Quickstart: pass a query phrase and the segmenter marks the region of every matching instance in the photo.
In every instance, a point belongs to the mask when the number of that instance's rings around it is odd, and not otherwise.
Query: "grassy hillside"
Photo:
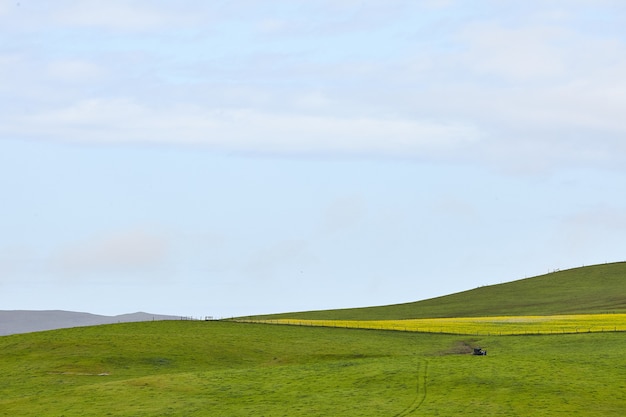
[[[0,337],[0,416],[42,417],[49,416],[288,416],[397,417],[413,415],[466,416],[539,416],[568,415],[605,417],[626,415],[626,357],[622,354],[626,333],[609,333],[545,336],[474,337],[382,331],[259,325],[242,323],[174,321],[107,325]],[[489,356],[475,357],[467,354],[474,345],[488,349]]]
[[[291,313],[255,317],[266,319],[291,318],[319,320],[392,320],[441,317],[474,317],[524,315],[589,314],[616,313],[626,313],[626,262],[622,262],[571,269],[507,283],[482,287],[459,293],[417,302],[375,307]]]
[[[611,332],[522,336],[432,334],[358,329],[270,325],[232,322],[159,321],[85,327],[0,337],[0,417],[93,416],[282,416],[403,417],[412,415],[465,416],[544,416],[565,415],[610,417],[626,415],[626,357],[623,353],[626,332]],[[290,316],[316,315],[320,318],[368,320],[392,320],[421,317],[543,315],[548,314],[626,312],[625,263],[617,263],[570,270],[414,303],[391,306],[294,314]],[[489,356],[471,356],[471,348],[480,346],[488,350]],[[519,326],[519,316],[512,323]]]

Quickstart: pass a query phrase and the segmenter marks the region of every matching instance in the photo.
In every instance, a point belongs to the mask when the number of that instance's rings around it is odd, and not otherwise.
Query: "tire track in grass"
[[[416,376],[416,387],[415,396],[411,404],[406,408],[397,414],[392,417],[405,417],[410,415],[417,411],[425,401],[427,394],[428,361],[424,360],[417,363]]]

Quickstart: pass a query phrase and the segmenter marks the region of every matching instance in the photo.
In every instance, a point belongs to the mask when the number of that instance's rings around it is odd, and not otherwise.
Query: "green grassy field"
[[[386,331],[278,326],[240,323],[175,321],[109,325],[0,337],[0,415],[7,416],[400,416],[420,415],[439,416],[534,415],[623,416],[626,412],[626,382],[625,333],[600,333],[551,336],[529,336],[471,337]],[[467,354],[473,346],[482,346],[490,352],[485,358]]]
[[[282,319],[351,321],[351,327],[383,325],[417,323],[422,326],[429,322],[443,330],[444,321],[454,334],[465,325],[478,326],[477,334],[456,335],[440,333],[301,326],[284,326],[223,321],[144,322],[77,328],[0,337],[0,416],[290,416],[512,416],[626,416],[626,331],[583,332],[601,321],[616,326],[624,321],[626,264],[620,263],[571,270],[414,303],[372,308],[276,315],[272,320]],[[508,336],[485,330],[489,325],[507,329],[513,326],[539,326],[553,334]],[[562,329],[573,322],[583,333],[568,334]],[[488,356],[471,356],[473,346],[488,350]]]
[[[284,318],[322,320],[396,320],[441,317],[473,317],[498,316],[626,313],[626,261],[571,269],[531,278],[496,285],[486,286],[446,296],[410,303],[373,307],[275,314],[253,317],[257,319],[275,319]]]

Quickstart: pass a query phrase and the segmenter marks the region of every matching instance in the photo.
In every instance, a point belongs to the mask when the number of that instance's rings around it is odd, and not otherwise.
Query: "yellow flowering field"
[[[437,333],[480,335],[510,335],[574,333],[626,331],[626,314],[595,314],[592,315],[521,316],[475,317],[392,320],[369,321],[280,319],[274,320],[254,321],[273,324],[371,329]]]

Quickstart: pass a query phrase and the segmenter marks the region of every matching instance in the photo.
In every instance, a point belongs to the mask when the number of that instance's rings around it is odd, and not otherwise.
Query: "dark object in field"
[[[473,355],[481,356],[485,356],[487,355],[487,351],[480,348],[474,348],[473,351]]]

